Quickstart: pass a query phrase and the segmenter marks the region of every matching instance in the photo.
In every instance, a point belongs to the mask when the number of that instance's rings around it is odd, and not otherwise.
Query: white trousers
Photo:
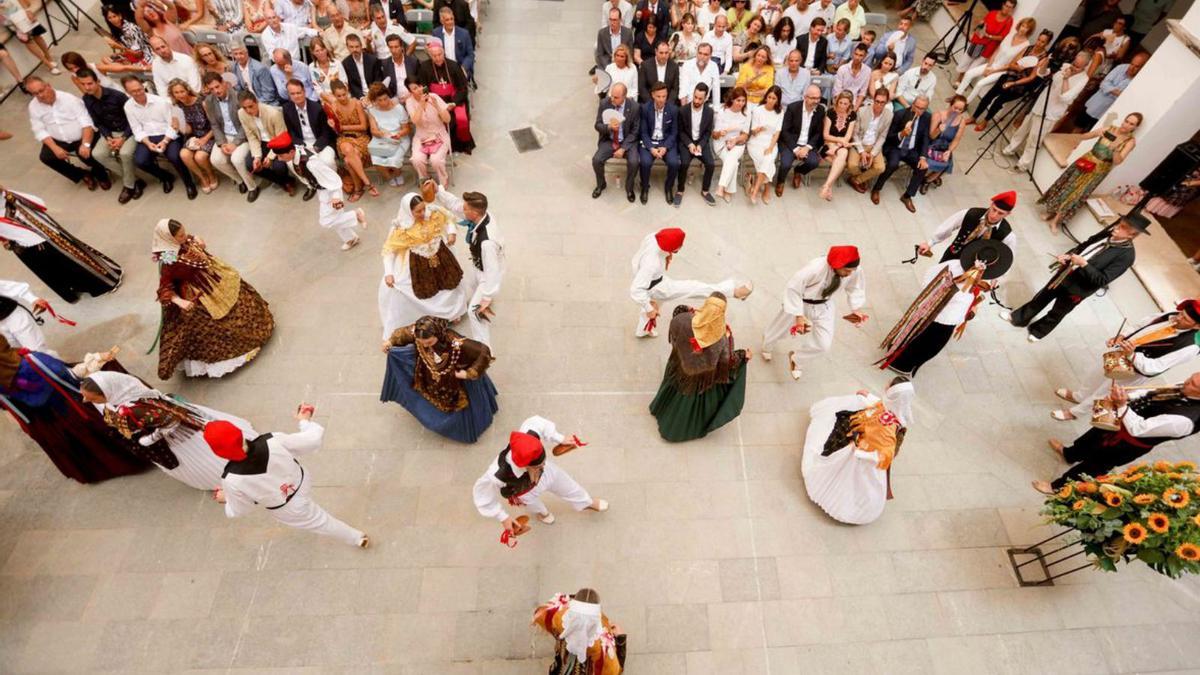
[[[471,264],[470,269],[474,274],[474,289],[468,306],[468,310],[466,314],[470,331],[476,340],[491,347],[490,338],[491,321],[479,319],[472,308],[480,304],[484,295],[481,287],[482,273]]]
[[[593,500],[589,493],[572,478],[569,474],[552,462],[547,461],[540,480],[531,491],[518,498],[520,502],[538,515],[548,514],[549,510],[542,501],[542,495],[548,493],[556,496],[571,505],[574,510],[581,511],[591,505]]]
[[[245,161],[250,152],[248,143],[244,142],[235,148],[229,156],[218,146],[214,146],[210,156],[211,162],[216,169],[236,183],[240,182],[250,189],[256,188],[256,182],[246,165]]]
[[[1018,162],[1019,167],[1026,170],[1030,167],[1037,152],[1038,134],[1039,127],[1041,128],[1043,137],[1049,134],[1060,118],[1046,118],[1043,126],[1041,115],[1031,111],[1025,118],[1004,151],[1010,154],[1016,153],[1023,146]]]
[[[738,283],[731,277],[716,284],[712,284],[693,280],[675,280],[664,275],[661,281],[648,291],[650,298],[659,304],[658,324],[666,327],[672,318],[673,307],[666,306],[670,302],[683,300],[689,298],[706,297],[714,292],[721,292],[731,300]],[[644,329],[649,319],[645,311],[640,311],[637,325],[635,329],[635,336],[641,337],[649,333]]]
[[[30,351],[48,353],[52,355],[57,353],[48,349],[43,331],[34,320],[30,313],[21,308],[15,308],[11,314],[0,322],[0,335],[4,336],[13,348],[24,348]]]
[[[308,481],[306,480],[292,500],[281,508],[267,510],[276,520],[290,527],[311,531],[317,534],[332,537],[344,543],[357,547],[364,534],[331,515],[312,500]]]
[[[835,327],[834,301],[830,300],[821,305],[804,303],[804,315],[812,324],[811,330],[806,334],[798,336],[800,343],[795,352],[796,360],[812,358],[829,351],[831,346]],[[790,329],[794,325],[796,316],[781,308],[764,333],[762,351],[771,352],[778,341],[790,337]]]
[[[1073,414],[1082,419],[1090,419],[1093,404],[1095,400],[1108,397],[1112,381],[1101,374],[1093,381],[1085,384],[1085,388],[1076,393],[1081,393],[1080,402],[1069,409]],[[1152,378],[1136,375],[1132,378],[1119,383],[1124,386],[1138,386],[1146,383]]]
[[[957,58],[956,68],[957,72],[966,73],[972,69],[986,65],[988,59],[982,56],[970,57],[964,52]]]
[[[972,102],[988,88],[1000,79],[1004,73],[1003,71],[987,75],[983,75],[987,68],[986,64],[972,69],[967,72],[956,91],[957,94],[967,96],[968,103]],[[978,78],[968,95],[967,90],[975,79]]]
[[[317,153],[314,148],[306,146],[310,151],[314,151],[315,157],[331,168],[336,171],[337,167],[336,154],[336,149],[332,146],[328,146]],[[293,162],[287,162],[291,175],[302,185],[308,185],[308,182],[297,172],[297,168]],[[319,189],[320,185],[311,185],[312,188]],[[267,158],[264,157],[264,163]]]
[[[740,161],[745,151],[745,145],[736,145],[731,149],[727,148],[724,142],[714,143],[715,157],[721,160],[722,165],[718,180],[718,186],[728,192],[737,193],[737,178]]]

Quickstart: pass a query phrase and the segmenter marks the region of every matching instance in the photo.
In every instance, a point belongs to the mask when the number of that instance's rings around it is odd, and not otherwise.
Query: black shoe
[[[314,197],[316,193],[316,189],[308,186],[302,196],[302,201],[309,201]]]
[[[194,200],[198,196],[198,192],[197,188],[193,185],[186,185],[185,189],[188,200]]]
[[[247,194],[249,190],[247,186],[243,183],[239,183],[238,186],[238,190],[240,194]]]
[[[131,188],[126,187],[122,189],[118,197],[118,202],[121,204],[125,204],[129,202],[133,197],[134,193]]]
[[[634,192],[632,191],[628,191],[627,194],[627,198],[628,202],[633,203],[636,201],[636,197]]]
[[[174,180],[168,180],[162,182],[162,189],[164,194],[169,194],[174,188]]]
[[[257,188],[247,191],[247,201],[251,203],[255,202],[260,194],[260,190]]]
[[[595,199],[599,198],[605,190],[605,187],[596,187],[592,193],[592,198]]]
[[[642,188],[640,196],[640,200],[643,205],[647,204],[649,200],[649,188]]]
[[[667,191],[665,194],[666,201],[668,205],[676,206],[676,202],[675,200],[676,196],[674,192]],[[680,194],[680,204],[683,197]]]
[[[135,182],[135,187],[134,185],[133,190],[132,198],[135,200],[139,199],[143,194],[144,190],[147,186],[147,182],[139,178]]]

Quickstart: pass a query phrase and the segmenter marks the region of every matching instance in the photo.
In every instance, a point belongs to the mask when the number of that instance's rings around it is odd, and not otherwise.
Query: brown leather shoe
[[[864,185],[858,182],[853,179],[848,179],[849,185],[858,193],[862,194],[867,192],[867,186]]]
[[[782,198],[784,190],[784,185],[781,183],[777,183],[774,188],[775,195]]]
[[[872,190],[870,196],[871,202],[877,206],[880,202],[880,192]]]
[[[90,175],[86,175],[81,178],[83,183],[89,191],[95,191],[98,186],[96,179]]]
[[[916,213],[916,208],[911,198],[905,195],[900,198],[900,200],[905,206],[907,210],[911,213]]]
[[[793,173],[791,182],[793,189],[797,189],[800,187],[803,177],[800,173]]]

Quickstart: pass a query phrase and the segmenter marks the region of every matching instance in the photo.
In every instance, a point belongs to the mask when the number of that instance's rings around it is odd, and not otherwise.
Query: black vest
[[[20,306],[18,302],[7,296],[0,295],[0,320],[6,319]]]
[[[221,477],[231,474],[240,475],[260,475],[266,471],[270,455],[267,441],[272,437],[272,433],[265,433],[247,442],[246,458],[239,461],[229,460]]]
[[[972,208],[967,210],[956,235],[944,252],[940,262],[946,262],[950,260],[958,260],[964,246],[968,243],[967,238],[985,216],[988,208]],[[1007,219],[1003,219],[992,228],[990,239],[1001,241],[1010,235],[1012,231]]]
[[[1135,352],[1141,354],[1147,358],[1156,359],[1180,350],[1197,344],[1196,339],[1196,330],[1182,331],[1174,337],[1145,344],[1135,348]],[[1156,317],[1144,327],[1133,333],[1128,337],[1134,337],[1151,326],[1163,322],[1175,314],[1173,311]]]
[[[483,271],[482,256],[482,242],[489,240],[487,227],[490,222],[490,214],[485,214],[483,220],[471,230],[467,237],[470,256],[473,264],[478,270]]]
[[[501,496],[508,499],[524,493],[532,489],[537,483],[531,479],[528,470],[521,476],[516,476],[508,460],[511,449],[507,448],[499,454],[498,462],[499,470],[493,475],[504,484],[500,489]]]
[[[1197,432],[1200,422],[1200,399],[1180,398],[1162,401],[1152,401],[1147,397],[1129,402],[1129,408],[1140,416],[1147,419],[1161,415],[1175,415],[1184,417],[1190,420],[1193,426],[1192,431],[1182,436],[1165,436],[1137,437],[1138,441],[1153,446],[1163,442],[1184,438]]]

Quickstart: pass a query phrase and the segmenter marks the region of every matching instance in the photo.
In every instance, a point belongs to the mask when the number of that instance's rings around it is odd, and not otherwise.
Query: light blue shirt
[[[1124,64],[1114,67],[1100,84],[1098,89],[1088,100],[1085,105],[1085,110],[1088,116],[1099,120],[1106,113],[1116,100],[1119,91],[1123,91],[1129,84],[1133,78],[1127,76],[1128,64]]]
[[[825,35],[828,43],[828,54],[830,65],[837,67],[849,61],[855,41],[850,38],[848,32],[845,37],[839,40],[834,34]]]
[[[782,93],[781,104],[784,107],[794,102],[802,100],[804,91],[810,83],[811,76],[808,70],[801,67],[793,80],[788,68],[776,68],[775,84],[780,87]]]
[[[303,84],[306,96],[309,100],[318,101],[318,96],[314,87],[311,73],[307,65],[298,61],[292,61],[292,76]],[[270,73],[281,101],[289,100],[286,86],[289,79],[277,65],[271,64]]]
[[[274,10],[282,22],[299,26],[308,27],[314,15],[314,7],[312,3],[306,0],[299,6],[296,6],[291,0],[277,0],[274,4]]]

